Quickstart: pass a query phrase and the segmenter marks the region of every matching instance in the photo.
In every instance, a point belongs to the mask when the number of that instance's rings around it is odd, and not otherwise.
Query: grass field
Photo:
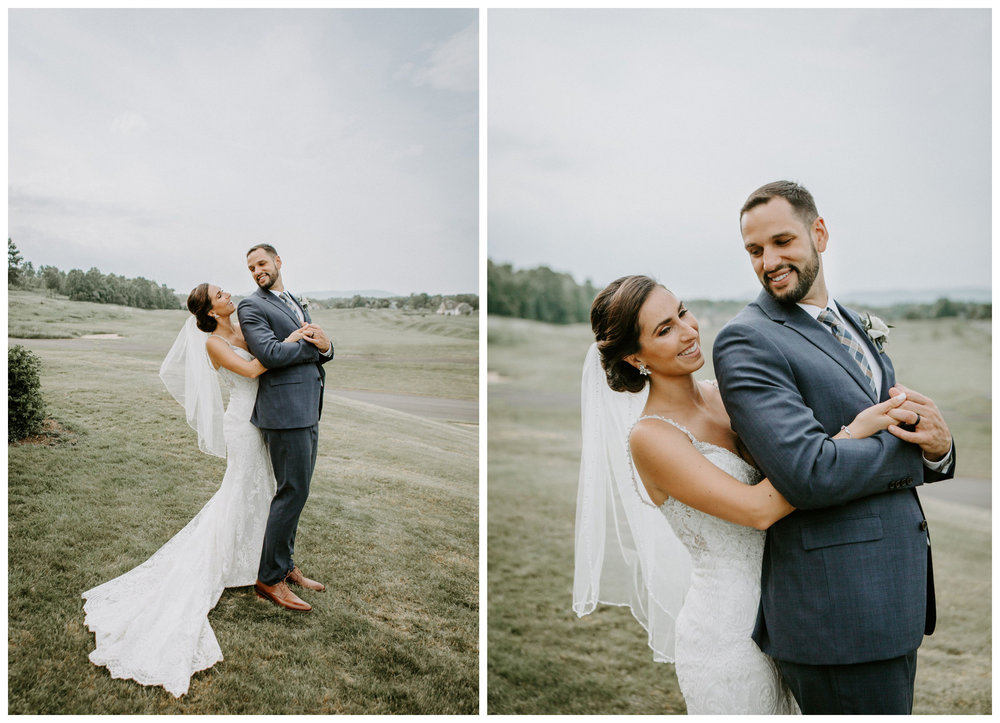
[[[579,393],[582,360],[592,339],[588,325],[554,326],[514,319],[490,318],[488,326],[489,397],[488,402],[488,710],[490,714],[622,714],[686,712],[672,665],[654,663],[643,630],[626,608],[603,607],[581,619],[572,612],[573,535],[580,452]],[[991,705],[991,510],[924,498],[923,503],[933,534],[938,617],[937,631],[920,647],[914,714],[990,713]],[[989,480],[991,472],[991,334],[989,324],[945,320],[933,322],[895,322],[889,348],[899,381],[934,398],[943,411],[959,448],[959,476]],[[703,345],[707,350],[725,319],[700,318]],[[698,373],[699,378],[713,378],[710,363]]]
[[[148,311],[75,302],[15,291],[9,297],[9,332],[42,359],[42,388],[50,413],[63,427],[48,443],[8,446],[8,712],[21,714],[98,713],[256,714],[261,713],[477,713],[478,705],[478,426],[433,421],[327,395],[320,427],[319,459],[296,541],[296,556],[306,573],[327,583],[327,593],[302,593],[315,607],[309,615],[295,615],[258,599],[249,587],[226,590],[210,618],[226,660],[193,677],[189,693],[178,701],[164,691],[113,678],[87,660],[94,638],[84,626],[80,593],[141,563],[185,524],[215,492],[223,476],[225,461],[198,452],[194,434],[157,376],[159,365],[186,317],[183,311]],[[338,356],[326,366],[330,387],[476,399],[478,369],[477,324],[468,318],[381,312],[319,310],[313,317],[334,337]],[[87,334],[117,334],[124,338],[83,339]]]

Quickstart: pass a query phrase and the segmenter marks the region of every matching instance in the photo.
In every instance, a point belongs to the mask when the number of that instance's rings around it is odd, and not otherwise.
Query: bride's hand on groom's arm
[[[893,398],[905,395],[905,402],[901,404],[893,415],[896,422],[887,428],[889,432],[901,440],[918,445],[922,450],[926,459],[932,463],[941,460],[952,450],[952,435],[935,403],[930,398],[900,384],[897,384],[888,391]],[[912,425],[916,423],[916,428],[904,429],[901,424]]]
[[[316,346],[321,352],[329,348],[330,342],[322,328],[314,324],[303,322],[301,327],[293,332],[287,337],[283,341],[287,343],[292,343],[304,340]]]
[[[906,394],[891,396],[889,400],[871,406],[861,411],[843,430],[832,438],[837,439],[862,439],[873,435],[905,420],[902,416],[913,416],[908,413],[899,411],[906,400]]]

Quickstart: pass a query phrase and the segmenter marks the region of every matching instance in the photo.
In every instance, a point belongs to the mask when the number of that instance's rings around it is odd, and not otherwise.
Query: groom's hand
[[[304,339],[316,346],[319,351],[324,353],[329,350],[331,343],[328,337],[322,328],[315,324],[309,323],[303,323],[302,330],[304,334]]]
[[[888,431],[900,439],[920,446],[927,460],[934,462],[941,460],[951,450],[952,436],[948,427],[935,403],[929,398],[900,384],[896,384],[889,391],[890,396],[896,396],[902,393],[906,394],[907,399],[899,408],[889,413],[901,423],[889,426]]]

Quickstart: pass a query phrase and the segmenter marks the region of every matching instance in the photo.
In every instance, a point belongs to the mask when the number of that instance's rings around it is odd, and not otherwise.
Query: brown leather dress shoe
[[[307,612],[313,607],[292,592],[284,581],[280,581],[275,585],[272,586],[266,585],[258,580],[254,586],[256,594],[263,599],[268,600],[281,607],[291,610]]]
[[[296,565],[292,570],[287,574],[285,580],[290,583],[306,589],[321,592],[326,590],[323,584],[305,577]]]

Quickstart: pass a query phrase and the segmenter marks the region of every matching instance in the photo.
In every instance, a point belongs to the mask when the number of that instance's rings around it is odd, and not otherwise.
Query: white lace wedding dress
[[[670,497],[659,508],[689,552],[692,563],[691,585],[676,623],[675,669],[689,714],[799,714],[799,709],[772,659],[761,652],[751,637],[756,618],[760,596],[760,575],[765,532],[726,521],[692,508]],[[698,451],[717,467],[745,484],[756,484],[762,477],[758,470],[727,449],[697,440],[686,428],[667,418],[647,415],[673,425],[685,433]]]
[[[145,562],[125,574],[83,593],[86,624],[96,637],[96,649],[88,656],[94,664],[107,667],[113,678],[131,678],[144,685],[159,685],[178,698],[187,692],[192,674],[210,667],[224,658],[207,617],[225,587],[248,586],[255,582],[270,503],[276,488],[267,452],[259,431],[249,422],[259,383],[220,367],[219,382],[229,389],[230,399],[223,421],[228,464],[221,486],[199,513],[179,532]],[[233,346],[235,353],[251,360],[249,352]]]

